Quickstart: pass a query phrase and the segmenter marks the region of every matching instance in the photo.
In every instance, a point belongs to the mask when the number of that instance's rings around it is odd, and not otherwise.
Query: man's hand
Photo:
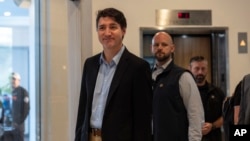
[[[202,131],[202,135],[206,135],[211,131],[213,126],[212,123],[206,122],[203,124]]]

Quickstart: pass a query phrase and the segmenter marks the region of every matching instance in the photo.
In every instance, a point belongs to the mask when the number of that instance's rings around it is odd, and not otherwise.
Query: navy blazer
[[[102,141],[151,141],[151,127],[152,105],[152,96],[151,73],[150,67],[148,63],[144,60],[136,56],[131,53],[125,48],[125,49],[121,57],[114,75],[111,84],[109,92],[103,117],[102,130]],[[81,90],[80,95],[76,128],[75,141],[88,141],[88,138],[90,126],[90,120],[92,105],[93,95],[100,64],[99,63],[101,53],[89,58],[85,61],[82,78]]]

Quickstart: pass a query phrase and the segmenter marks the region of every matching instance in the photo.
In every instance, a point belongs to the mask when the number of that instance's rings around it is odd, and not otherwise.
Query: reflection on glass
[[[38,62],[35,54],[38,49],[36,45],[36,39],[38,34],[35,29],[35,23],[38,23],[35,18],[36,13],[35,12],[37,6],[38,8],[37,2],[29,0],[0,0],[0,141],[15,141],[17,137],[21,141],[38,141],[39,137],[37,127],[39,127],[37,119],[37,111],[38,107],[36,86],[37,86],[35,79],[35,62]]]

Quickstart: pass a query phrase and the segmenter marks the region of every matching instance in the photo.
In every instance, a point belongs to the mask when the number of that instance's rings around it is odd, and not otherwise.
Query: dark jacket
[[[250,74],[246,74],[248,75],[245,75],[242,81],[241,88],[241,98],[240,105],[239,120],[239,124],[248,125],[250,125],[250,102],[249,104],[250,98]]]
[[[132,54],[125,49],[121,57],[112,81],[109,92],[103,117],[102,129],[102,141],[151,141],[151,126],[152,104],[152,96],[151,73],[149,64],[147,62]],[[86,60],[84,67],[82,79],[81,90],[79,102],[79,106],[76,127],[75,141],[88,141],[88,137],[90,125],[90,120],[93,96],[97,76],[99,69],[99,65],[100,53]]]
[[[204,86],[198,86],[202,100],[203,105],[204,109],[205,117],[205,122],[213,123],[214,122],[219,118],[222,117],[222,109],[225,96],[224,92],[219,88],[207,82],[206,83]],[[219,128],[215,128],[217,129],[214,129],[206,135],[203,136],[203,140],[216,141],[221,141],[222,139],[221,129]]]
[[[29,103],[29,99],[28,92],[22,87],[20,86],[16,88],[12,91],[12,113],[13,123],[18,125],[22,125],[24,122],[29,113],[30,107]]]
[[[154,135],[154,141],[188,141],[188,123],[187,112],[183,102],[183,100],[180,94],[179,87],[179,79],[181,75],[185,72],[185,70],[175,65],[174,66],[173,60],[169,65],[162,73],[158,75],[154,84],[154,88],[153,93],[154,91],[153,102],[153,123],[154,129],[153,127]]]

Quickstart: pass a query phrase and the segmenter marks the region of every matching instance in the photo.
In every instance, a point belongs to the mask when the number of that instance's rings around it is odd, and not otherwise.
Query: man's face
[[[207,61],[203,60],[204,61],[193,61],[190,65],[190,70],[194,76],[195,80],[197,84],[205,83],[207,73],[207,69],[208,65]]]
[[[14,88],[15,88],[19,86],[20,84],[20,80],[15,78],[16,77],[12,77],[11,80],[13,89]]]
[[[174,51],[175,48],[173,43],[172,42],[171,37],[163,33],[159,33],[161,34],[156,35],[152,41],[152,47],[151,49],[152,53],[155,57],[158,62],[158,63],[163,64],[169,60],[171,56],[171,55]]]
[[[121,26],[111,18],[109,17],[101,17],[98,22],[97,30],[98,34],[98,37],[101,44],[103,45],[104,49],[109,49],[120,48],[122,45],[122,41],[126,31],[126,29],[121,29]]]

